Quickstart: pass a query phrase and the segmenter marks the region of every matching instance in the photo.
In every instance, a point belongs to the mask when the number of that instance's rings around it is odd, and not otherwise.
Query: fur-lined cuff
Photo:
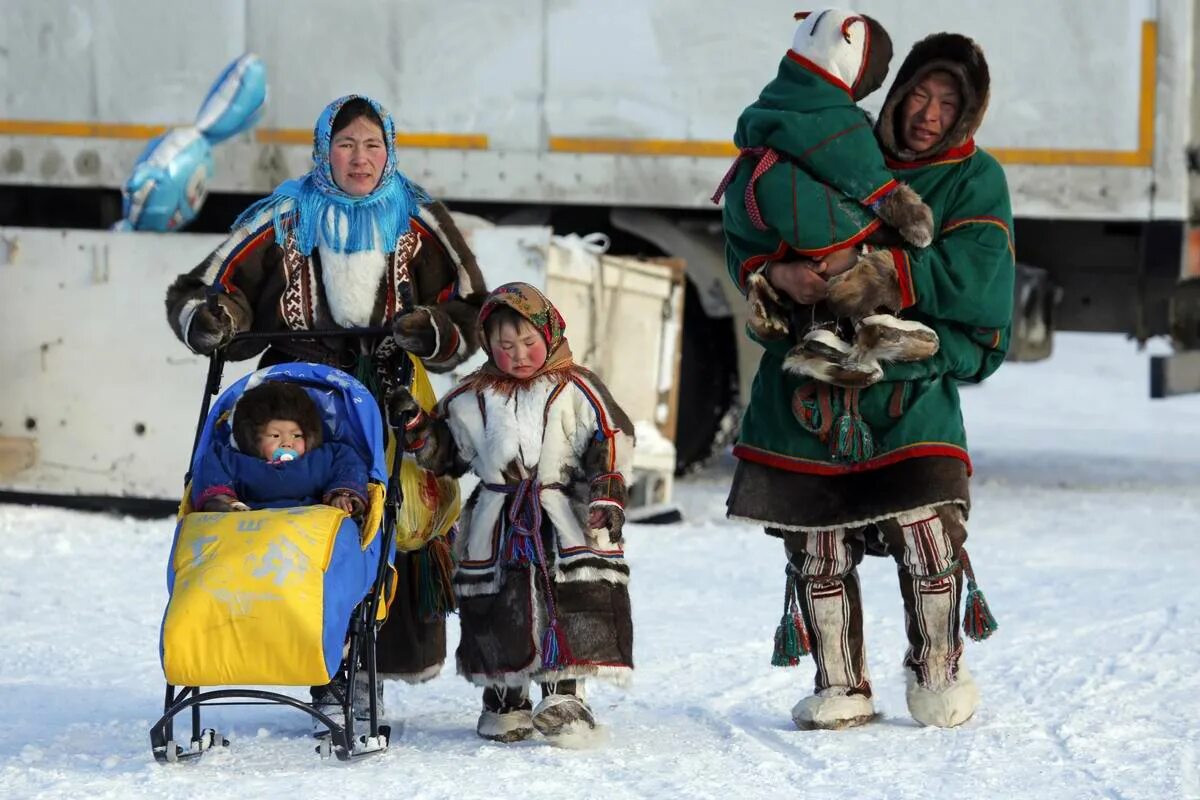
[[[600,475],[590,481],[589,504],[611,505],[624,509],[628,496],[624,479],[620,473],[613,472]]]
[[[912,275],[910,259],[906,251],[901,248],[893,247],[887,249],[891,254],[896,271],[901,295],[901,310],[911,307],[917,302],[916,291]]]

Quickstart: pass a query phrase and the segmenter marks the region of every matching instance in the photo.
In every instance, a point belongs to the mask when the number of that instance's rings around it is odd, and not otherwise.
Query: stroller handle
[[[390,327],[356,327],[352,328],[337,328],[325,330],[283,331],[254,332],[250,331],[237,333],[223,347],[242,342],[304,340],[331,338],[391,336],[393,332]]]
[[[324,338],[366,337],[389,336],[394,332],[388,326],[364,327],[342,328],[314,331],[296,331],[292,330],[261,332],[246,331],[237,333],[219,349],[223,349],[234,343],[243,342],[300,340]],[[211,312],[218,313],[220,291],[214,287],[210,287],[205,296],[205,304]]]

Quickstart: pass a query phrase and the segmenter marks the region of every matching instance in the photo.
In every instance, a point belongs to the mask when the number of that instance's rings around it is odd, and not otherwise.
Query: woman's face
[[[531,377],[545,363],[547,356],[546,342],[538,331],[528,321],[522,321],[519,327],[508,325],[500,325],[494,330],[489,338],[489,346],[493,360],[501,371],[513,377],[523,379]]]
[[[366,117],[358,117],[333,135],[330,156],[333,179],[340,189],[352,196],[364,196],[371,193],[379,183],[387,162],[387,148],[381,128]]]

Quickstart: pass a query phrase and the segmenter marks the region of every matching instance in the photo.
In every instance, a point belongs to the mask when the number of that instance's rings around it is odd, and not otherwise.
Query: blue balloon
[[[130,222],[135,230],[172,231],[182,228],[197,215],[207,195],[207,182],[214,169],[211,145],[194,127],[173,129],[151,141],[136,163],[134,169],[123,190],[123,208],[125,219]]]
[[[195,218],[207,195],[208,181],[214,170],[212,145],[251,128],[262,115],[267,95],[265,66],[255,54],[245,54],[227,66],[209,91],[198,113],[195,126],[175,128],[150,141],[136,161],[132,172],[123,187],[123,218],[113,229],[162,232],[180,230]]]
[[[262,115],[267,97],[266,67],[255,54],[246,54],[229,65],[213,85],[201,106],[196,119],[196,126],[211,143],[217,143],[253,127]]]

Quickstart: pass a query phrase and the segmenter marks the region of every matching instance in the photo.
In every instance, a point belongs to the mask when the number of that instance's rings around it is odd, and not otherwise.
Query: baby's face
[[[270,420],[259,428],[257,436],[258,450],[260,456],[267,461],[275,461],[275,453],[278,448],[282,447],[290,449],[295,452],[297,458],[305,454],[305,441],[304,432],[296,422],[289,420]]]
[[[545,362],[547,357],[546,342],[532,324],[523,321],[520,326],[502,325],[495,329],[489,337],[489,346],[493,360],[501,371],[511,376],[522,379],[532,377]]]

